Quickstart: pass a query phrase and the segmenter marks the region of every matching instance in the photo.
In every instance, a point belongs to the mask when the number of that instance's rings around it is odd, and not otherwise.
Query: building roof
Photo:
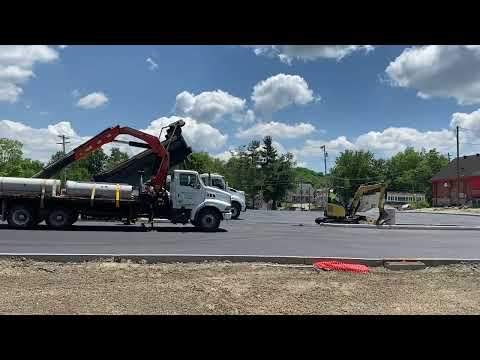
[[[480,153],[475,155],[467,156],[460,157],[460,176],[480,176]],[[447,166],[443,168],[431,179],[432,181],[453,178],[457,177],[457,159],[453,159]]]

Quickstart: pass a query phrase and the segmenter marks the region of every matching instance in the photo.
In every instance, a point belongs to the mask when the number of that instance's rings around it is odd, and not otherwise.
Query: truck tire
[[[7,221],[10,226],[14,228],[28,228],[32,227],[35,223],[36,217],[32,208],[26,205],[14,205],[8,212]]]
[[[196,222],[202,231],[211,232],[216,231],[218,228],[220,223],[220,219],[216,211],[211,209],[206,208],[208,209],[203,209],[199,214]]]
[[[237,219],[240,215],[241,211],[241,207],[239,203],[233,201],[231,211],[232,215],[231,218],[233,219]]]
[[[47,225],[52,228],[58,229],[67,228],[73,224],[73,212],[66,208],[58,207],[49,212],[49,213],[45,219]]]

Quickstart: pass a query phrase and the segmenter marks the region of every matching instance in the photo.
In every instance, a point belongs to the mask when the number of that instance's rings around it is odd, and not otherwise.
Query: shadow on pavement
[[[83,232],[81,231],[90,232],[149,232],[153,231],[158,232],[190,233],[202,233],[203,231],[198,228],[189,226],[187,227],[164,226],[160,227],[157,226],[152,228],[148,227],[121,225],[122,224],[102,225],[95,226],[91,225],[74,225],[66,229],[52,229],[44,225],[39,225],[33,228],[27,229],[13,229],[6,225],[0,225],[0,230],[15,230],[26,231],[30,230],[43,231],[57,231],[72,232],[76,231]],[[228,232],[225,229],[219,228],[216,232]]]

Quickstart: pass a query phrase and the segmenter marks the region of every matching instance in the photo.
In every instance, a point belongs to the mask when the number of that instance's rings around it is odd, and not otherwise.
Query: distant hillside
[[[303,179],[302,181],[306,183],[311,183],[314,188],[318,188],[321,187],[324,182],[324,176],[322,172],[316,172],[310,169],[302,167],[298,167],[294,169],[295,173],[295,181],[299,182],[302,178]]]

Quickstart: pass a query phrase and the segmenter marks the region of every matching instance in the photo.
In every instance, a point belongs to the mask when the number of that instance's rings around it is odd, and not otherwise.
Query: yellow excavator
[[[388,182],[381,182],[383,183],[371,184],[366,184],[360,185],[355,194],[351,203],[349,205],[345,202],[335,193],[333,189],[329,189],[326,207],[324,213],[324,217],[320,217],[315,220],[316,224],[327,223],[368,223],[367,217],[357,214],[361,198],[367,193],[379,191],[379,198],[378,202],[379,216],[374,223],[377,225],[383,225],[389,218],[388,213],[384,210],[385,194],[388,184]]]

